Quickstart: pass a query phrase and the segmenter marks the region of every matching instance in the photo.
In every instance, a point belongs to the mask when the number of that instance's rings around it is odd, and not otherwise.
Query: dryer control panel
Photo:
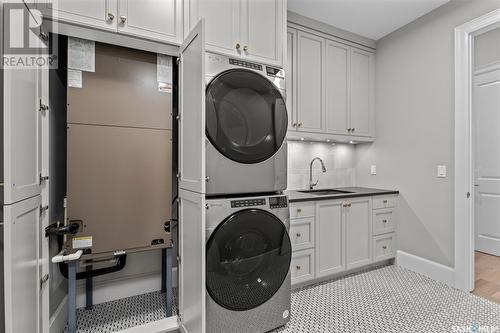
[[[253,199],[235,200],[231,201],[231,208],[248,207],[263,205],[267,204],[265,198],[259,198],[257,199]]]
[[[280,196],[278,197],[270,197],[269,200],[269,205],[271,209],[284,208],[288,207],[287,197],[285,196]]]

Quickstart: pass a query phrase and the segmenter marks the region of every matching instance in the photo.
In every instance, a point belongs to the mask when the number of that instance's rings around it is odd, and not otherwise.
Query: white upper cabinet
[[[47,13],[58,20],[103,29],[116,31],[117,25],[117,0],[61,0],[59,1],[55,1],[52,6],[52,13]]]
[[[292,29],[287,29],[287,50],[285,67],[286,83],[286,89],[287,93],[286,100],[286,105],[288,113],[288,129],[294,129],[293,123],[294,125],[296,123],[295,106],[295,98],[296,94],[294,89],[296,89],[294,76],[296,72],[296,49],[297,45],[296,40],[296,30]]]
[[[205,18],[206,24],[206,36],[207,50],[231,56],[241,57],[250,61],[256,61],[281,67],[283,64],[284,42],[286,27],[286,7],[285,0],[185,0],[184,21],[185,31],[189,30],[198,19]]]
[[[178,43],[182,37],[182,0],[119,0],[118,7],[118,32],[130,35],[167,42]]]
[[[315,132],[325,132],[324,105],[324,73],[323,69],[325,40],[312,34],[298,31],[297,38],[297,95],[296,100],[297,104],[296,109],[297,117],[297,122],[293,124],[296,129],[300,131]]]
[[[349,122],[349,88],[350,50],[348,46],[328,40],[326,44],[325,71],[326,115],[326,128],[328,133],[348,134]]]
[[[183,32],[182,0],[62,0],[58,0],[52,5],[53,11],[46,13],[59,21],[112,31],[143,38],[153,40],[175,44],[179,44],[182,42]]]
[[[373,132],[374,84],[374,57],[373,53],[367,52],[362,50],[351,48],[351,56],[350,105],[350,126],[352,135],[367,136],[372,136]]]

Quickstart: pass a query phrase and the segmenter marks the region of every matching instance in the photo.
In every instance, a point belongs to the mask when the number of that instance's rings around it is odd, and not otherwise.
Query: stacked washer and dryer
[[[286,134],[288,121],[285,103],[285,80],[283,70],[264,65],[207,53],[206,76],[206,173],[207,177],[206,192],[207,196],[206,231],[206,292],[207,332],[266,332],[286,324],[290,317],[290,280],[291,242],[288,234],[289,226],[288,198],[281,192],[287,188],[287,155]]]

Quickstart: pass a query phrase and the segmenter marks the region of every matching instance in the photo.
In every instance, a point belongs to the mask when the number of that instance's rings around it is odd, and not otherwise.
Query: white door
[[[475,229],[476,238],[475,243],[476,250],[490,254],[500,256],[500,224],[499,220],[500,212],[500,156],[498,152],[500,148],[500,114],[499,110],[500,102],[500,70],[495,70],[475,77],[474,82],[473,108],[475,117],[475,126],[474,130],[476,141],[475,176],[475,218],[476,222]]]
[[[39,223],[40,217],[40,196],[36,196],[11,205],[6,205],[3,209],[3,256],[5,327],[5,332],[30,332],[37,333],[41,331],[40,304],[41,300],[40,293],[40,265],[39,254],[40,227]]]
[[[179,206],[179,253],[180,257],[179,266],[179,304],[180,324],[186,333],[205,333],[205,259],[205,201],[204,194],[197,193],[181,189],[179,192],[180,201]]]
[[[274,65],[282,67],[284,32],[286,28],[284,9],[284,0],[257,0],[242,0],[242,7],[241,27],[243,47],[242,46],[243,56],[252,60]]]
[[[297,116],[297,129],[302,131],[317,132],[324,132],[325,128],[324,111],[324,74],[323,69],[325,40],[315,35],[299,31],[297,37],[297,96],[296,100]]]
[[[345,270],[345,215],[343,205],[343,201],[326,201],[317,204],[316,217],[316,276],[317,278],[337,273]]]
[[[178,43],[182,41],[182,0],[119,0],[118,13],[118,32],[134,36],[143,37],[149,39],[153,39],[165,42]]]
[[[242,51],[241,28],[240,16],[241,6],[241,0],[187,0],[185,3],[184,17],[185,23],[185,33],[189,32],[200,19],[204,18],[206,23],[205,37],[207,50],[215,52],[239,57]]]
[[[325,70],[325,90],[326,100],[325,104],[326,122],[326,129],[328,133],[337,134],[349,134],[347,130],[349,127],[349,87],[350,65],[350,48],[342,44],[327,40],[326,45]]]
[[[10,204],[40,194],[40,119],[41,115],[40,108],[40,69],[5,69],[4,74],[4,113],[3,117],[4,145],[4,204]]]
[[[367,52],[359,49],[351,48],[350,100],[350,126],[352,135],[365,136],[372,136],[374,105],[374,57],[373,53]]]
[[[57,20],[69,22],[102,29],[116,31],[118,18],[117,7],[117,0],[59,0],[53,2],[53,10],[51,14]]]
[[[296,37],[297,31],[294,29],[288,29],[287,34],[287,53],[285,66],[286,90],[286,104],[288,115],[288,130],[295,130],[296,125],[295,102],[295,97],[296,95],[294,90],[296,83],[296,58],[297,52]]]
[[[179,106],[179,188],[200,193],[205,193],[205,91],[205,50],[204,27],[204,20],[201,20],[192,31],[180,47],[179,86],[180,95]]]
[[[372,215],[371,198],[359,198],[361,199],[349,200],[349,205],[346,209],[346,247],[347,245],[346,254],[346,261],[347,269],[355,268],[369,264],[372,262]]]

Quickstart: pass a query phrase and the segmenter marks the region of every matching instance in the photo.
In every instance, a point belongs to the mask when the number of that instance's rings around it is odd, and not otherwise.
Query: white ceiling
[[[357,34],[366,37],[377,40],[444,4],[450,0],[288,0],[288,10],[295,12],[302,15]]]

